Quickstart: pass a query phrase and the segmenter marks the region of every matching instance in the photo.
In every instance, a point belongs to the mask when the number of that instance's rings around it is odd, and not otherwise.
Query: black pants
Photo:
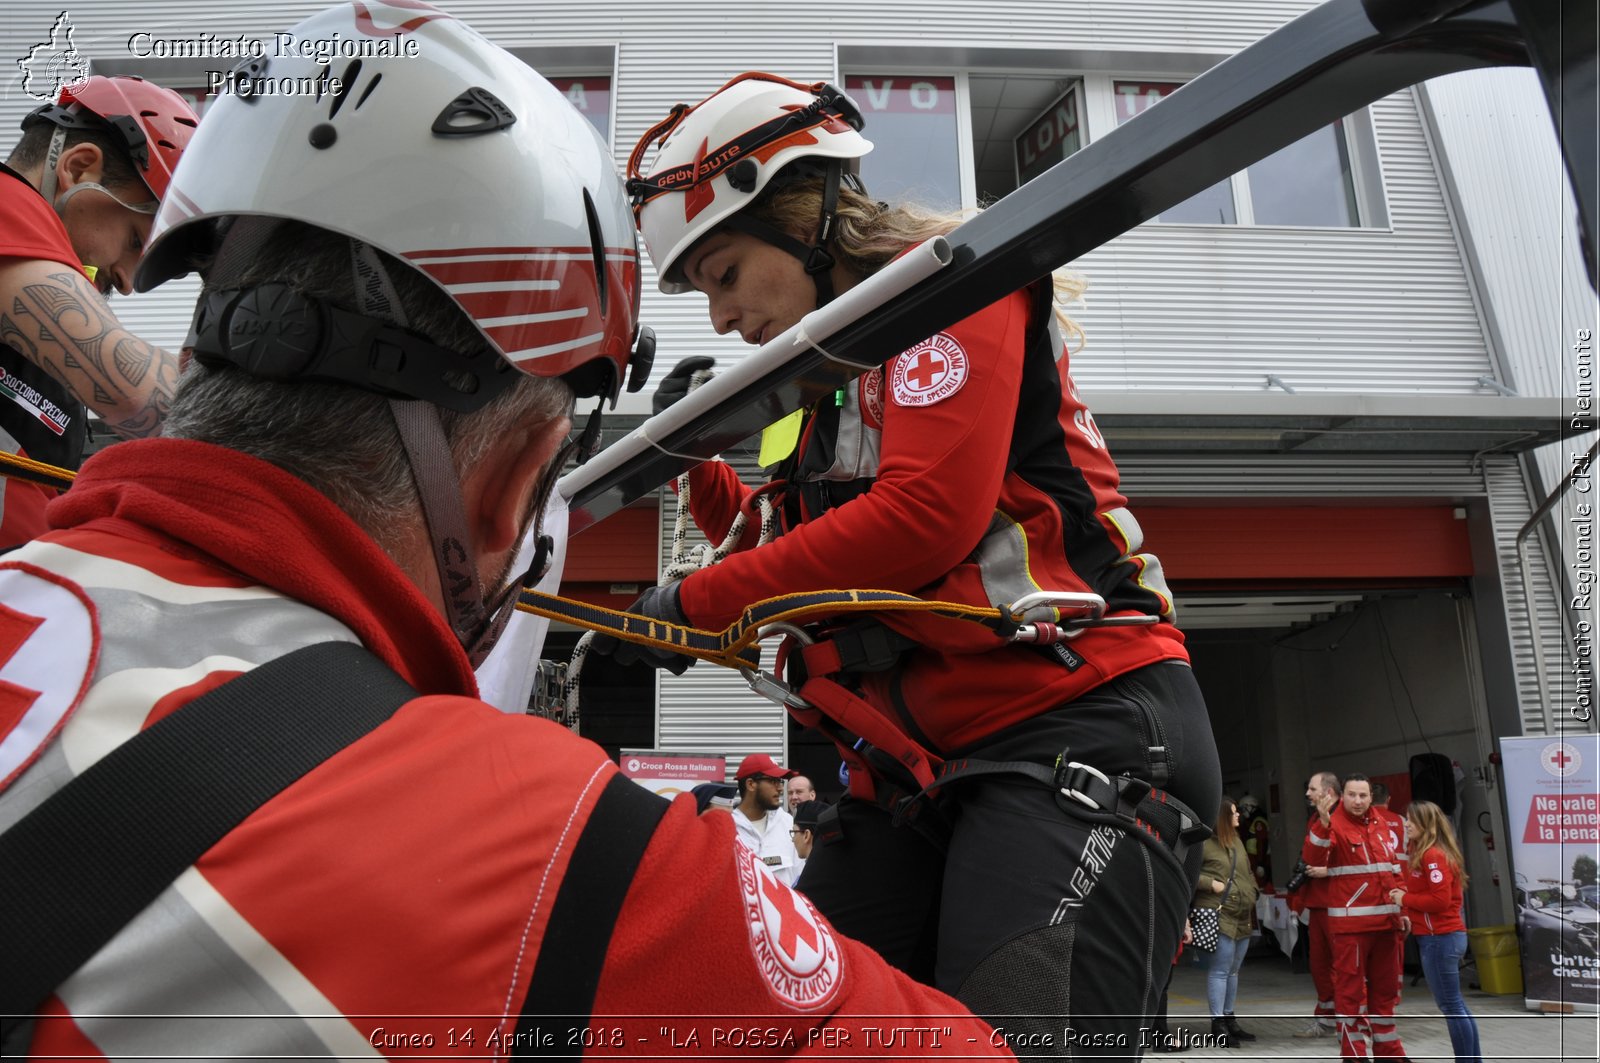
[[[996,1027],[1022,1056],[1062,1059],[1091,1055],[1137,1056],[1141,1049],[1140,1032],[1163,990],[1198,873],[1201,847],[1194,845],[1182,870],[1147,842],[1120,828],[1074,817],[1070,801],[1038,783],[1002,776],[961,784],[947,853],[866,803],[846,801],[840,808],[843,837],[815,850],[798,885],[842,932],[874,947],[894,965],[952,994]],[[1203,698],[1187,665],[1170,662],[1142,668],[971,749],[953,752],[973,758],[1053,763],[1059,753],[1113,776],[1126,773],[1166,789],[1210,825],[1220,803],[1220,769]]]

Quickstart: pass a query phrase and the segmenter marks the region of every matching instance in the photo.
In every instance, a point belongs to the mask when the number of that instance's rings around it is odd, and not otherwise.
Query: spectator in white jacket
[[[757,854],[776,879],[791,886],[798,875],[799,862],[791,834],[793,819],[783,808],[784,781],[798,773],[780,766],[767,754],[751,754],[742,761],[736,774],[739,801],[733,812],[738,840]]]

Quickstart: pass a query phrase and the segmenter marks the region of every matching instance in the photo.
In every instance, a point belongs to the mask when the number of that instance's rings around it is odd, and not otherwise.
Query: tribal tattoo
[[[26,283],[16,293],[8,309],[0,308],[0,340],[46,371],[123,437],[136,437],[156,434],[167,412],[177,384],[179,362],[175,355],[149,344],[128,332],[83,278],[74,272],[65,271],[48,275],[48,283]]]

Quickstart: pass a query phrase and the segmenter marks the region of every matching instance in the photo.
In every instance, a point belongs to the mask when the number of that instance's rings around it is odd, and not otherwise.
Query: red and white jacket
[[[1387,830],[1387,838],[1394,857],[1396,875],[1404,876],[1407,857],[1406,845],[1407,837],[1407,818],[1386,808],[1374,805],[1370,810],[1370,814],[1380,820]]]
[[[1006,646],[979,625],[949,619],[885,615],[884,622],[919,642],[899,669],[863,676],[865,697],[913,738],[944,753],[960,750],[1008,726],[1061,706],[1125,672],[1164,660],[1188,661],[1162,571],[1129,507],[1105,441],[1069,376],[1066,350],[1044,318],[1051,312],[1031,289],[1016,291],[863,376],[808,413],[795,457],[777,473],[784,479],[783,532],[775,541],[692,574],[681,585],[680,606],[697,627],[724,628],[754,601],[809,590],[862,588],[907,592],[934,599],[986,606],[1009,603],[1037,589],[1100,593],[1112,614],[1157,616],[1156,625],[1089,629],[1068,643],[1061,659],[1030,647]],[[750,493],[729,465],[708,461],[692,471],[690,507],[696,522],[715,542],[723,537]],[[1045,609],[1028,619],[1056,619]]]
[[[437,611],[368,536],[318,492],[272,465],[200,442],[154,439],[119,444],[88,460],[76,485],[48,508],[53,530],[0,561],[0,636],[7,714],[0,715],[0,830],[7,827],[130,736],[226,679],[301,646],[325,640],[361,641],[424,694],[265,804],[206,854],[56,992],[32,1035],[32,1057],[375,1057],[443,1055],[505,1058],[561,880],[598,795],[618,770],[600,748],[547,721],[502,713],[478,700],[468,661]],[[586,1055],[728,1056],[756,1045],[773,1057],[832,1054],[895,1015],[894,1025],[938,1028],[939,1036],[873,1050],[912,1055],[1011,1055],[955,1001],[892,970],[873,952],[835,933],[804,898],[774,880],[736,839],[729,816],[698,816],[688,797],[670,806],[637,868],[614,928],[595,999]]]
[[[1416,868],[1407,867],[1401,886],[1405,891],[1403,898],[1403,912],[1410,920],[1412,933],[1418,935],[1435,935],[1466,931],[1466,926],[1462,915],[1463,891],[1461,875],[1448,860],[1443,850],[1436,847],[1426,850]]]
[[[1307,865],[1329,869],[1323,894],[1331,933],[1355,933],[1398,928],[1399,907],[1390,901],[1389,892],[1400,884],[1394,868],[1393,853],[1388,840],[1389,826],[1369,811],[1360,820],[1350,815],[1341,803],[1334,807],[1327,826],[1314,816],[1301,855]]]

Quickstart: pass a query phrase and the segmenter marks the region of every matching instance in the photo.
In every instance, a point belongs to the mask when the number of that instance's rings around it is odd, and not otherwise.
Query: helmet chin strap
[[[747,233],[788,253],[800,260],[806,272],[812,279],[817,292],[817,309],[825,306],[836,297],[831,274],[837,259],[827,249],[834,237],[840,186],[843,179],[843,163],[836,159],[829,159],[823,171],[823,202],[817,231],[810,245],[761,220],[749,217],[743,212],[734,214],[721,224],[726,227]],[[853,187],[858,183],[850,178]]]
[[[504,625],[504,617],[497,624],[485,599],[464,505],[462,491],[437,406],[424,400],[390,398],[388,404],[409,463],[421,505],[447,622],[476,668],[488,654]],[[351,259],[361,312],[409,328],[409,320],[377,252],[371,246],[352,240]]]

